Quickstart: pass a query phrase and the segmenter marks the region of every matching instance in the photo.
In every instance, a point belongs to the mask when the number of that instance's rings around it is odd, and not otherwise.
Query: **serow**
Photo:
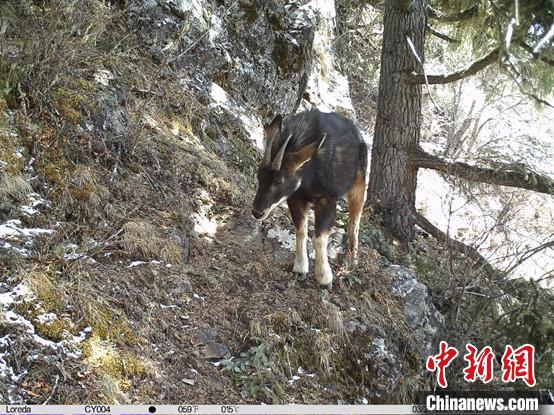
[[[352,121],[337,113],[324,113],[315,109],[292,116],[284,122],[279,114],[265,129],[265,149],[263,159],[258,169],[258,188],[253,204],[252,215],[259,220],[265,220],[274,208],[286,200],[295,227],[296,237],[296,250],[293,272],[306,275],[309,269],[307,250],[307,237],[308,225],[307,208],[313,207],[315,214],[315,224],[313,243],[316,254],[315,274],[319,285],[330,290],[332,288],[333,274],[328,261],[327,246],[330,232],[335,223],[337,200],[346,193],[349,214],[347,255],[354,259],[357,255],[359,225],[367,190],[367,170],[368,150],[357,127]]]

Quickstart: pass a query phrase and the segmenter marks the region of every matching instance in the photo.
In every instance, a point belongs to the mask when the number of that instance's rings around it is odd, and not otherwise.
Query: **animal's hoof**
[[[325,289],[330,292],[332,291],[333,284],[332,281],[327,284],[319,284],[319,286],[321,289]]]
[[[300,281],[305,281],[307,278],[308,273],[298,272],[293,271],[294,275],[295,275],[297,280]]]

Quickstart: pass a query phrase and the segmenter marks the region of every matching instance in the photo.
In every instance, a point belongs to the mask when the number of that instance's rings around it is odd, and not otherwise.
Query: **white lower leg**
[[[327,247],[329,235],[328,233],[323,233],[318,237],[314,238],[313,242],[316,253],[316,276],[317,280],[320,285],[327,285],[332,283],[333,277],[332,271],[328,262],[328,258]]]
[[[307,252],[307,218],[305,218],[300,227],[296,229],[296,251],[294,263],[293,268],[293,272],[307,274],[309,270],[309,262]]]

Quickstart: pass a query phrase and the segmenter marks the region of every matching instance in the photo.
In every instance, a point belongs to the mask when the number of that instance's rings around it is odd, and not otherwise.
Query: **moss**
[[[86,324],[92,328],[95,335],[100,339],[113,341],[118,344],[135,344],[139,341],[129,327],[127,319],[122,312],[109,306],[106,302],[100,300],[87,303],[85,307],[85,316]]]
[[[55,270],[50,267],[39,266],[29,272],[27,272],[23,279],[39,301],[43,312],[48,313],[60,313],[64,310],[67,303],[67,297],[64,290],[60,286],[55,283]]]
[[[419,280],[428,287],[435,296],[445,292],[450,284],[450,277],[445,270],[444,259],[421,254],[412,255],[412,266]]]
[[[370,222],[361,225],[359,238],[361,243],[366,245],[374,249],[390,261],[395,262],[397,251],[393,244],[392,239],[388,237],[382,227],[379,226],[370,221]]]
[[[82,117],[82,105],[84,100],[84,96],[76,92],[62,87],[58,87],[52,93],[52,101],[54,106],[60,115],[62,117],[71,123],[78,124]]]
[[[34,323],[35,328],[37,332],[41,337],[57,342],[62,341],[65,337],[66,333],[72,333],[73,329],[73,325],[69,321],[57,319],[53,321],[44,323]]]
[[[136,377],[141,377],[146,374],[147,368],[143,359],[126,351],[120,351],[110,342],[102,339],[95,335],[86,341],[83,345],[82,349],[84,361],[101,375],[106,376],[113,380],[119,389],[123,391],[128,390],[132,384],[132,379]]]

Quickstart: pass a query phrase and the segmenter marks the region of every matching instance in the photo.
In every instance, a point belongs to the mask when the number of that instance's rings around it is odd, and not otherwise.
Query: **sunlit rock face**
[[[355,118],[355,112],[350,96],[348,80],[346,76],[340,72],[337,61],[335,48],[336,34],[336,21],[335,2],[326,0],[313,0],[303,6],[314,22],[315,31],[313,46],[313,56],[310,74],[301,109],[308,109],[312,106],[318,107],[321,111],[330,112],[335,111],[351,118]]]
[[[335,2],[326,0],[299,1],[293,0],[285,2],[274,0],[261,2],[246,0],[242,1],[188,0],[131,0],[128,6],[130,22],[135,26],[153,59],[161,65],[164,74],[178,78],[182,86],[195,92],[203,102],[216,109],[214,119],[206,118],[206,124],[218,124],[231,125],[236,134],[249,140],[260,150],[263,146],[262,125],[268,123],[278,113],[286,116],[315,106],[324,111],[337,111],[354,118],[347,80],[338,69],[334,52],[335,30]]]
[[[152,56],[162,64],[166,64],[183,76],[189,78],[190,85],[209,94],[212,81],[225,90],[231,99],[250,108],[266,119],[277,113],[290,114],[298,106],[309,76],[312,58],[311,53],[314,35],[314,13],[299,1],[284,2],[272,0],[262,2],[246,1],[171,0],[132,0],[129,5],[133,18]]]

